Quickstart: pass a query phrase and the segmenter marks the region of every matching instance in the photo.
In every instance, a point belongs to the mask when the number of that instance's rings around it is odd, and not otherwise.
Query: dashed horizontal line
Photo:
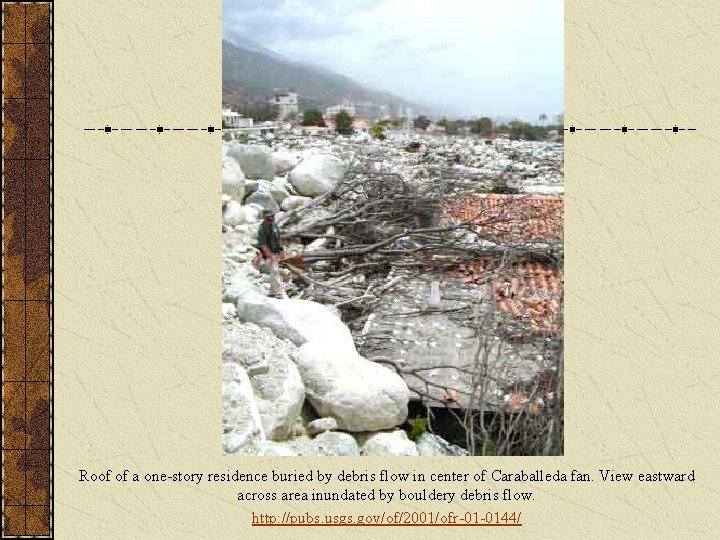
[[[668,131],[676,133],[683,131],[697,131],[697,128],[682,128],[675,126],[668,128],[634,128],[625,126],[613,128],[583,128],[571,126],[562,130],[571,133],[582,131],[617,131],[625,133],[632,131]]]
[[[211,133],[221,133],[221,129],[213,126],[209,126],[204,128],[175,128],[160,126],[153,128],[120,128],[109,126],[102,128],[83,128],[84,131],[99,131],[107,133],[118,131],[151,131],[161,133],[172,131],[205,131]]]

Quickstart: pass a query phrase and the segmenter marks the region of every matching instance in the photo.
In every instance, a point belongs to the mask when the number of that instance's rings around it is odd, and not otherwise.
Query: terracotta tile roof
[[[498,310],[507,314],[510,319],[521,323],[530,329],[533,334],[543,334],[558,335],[562,334],[561,314],[563,297],[563,279],[562,274],[547,266],[537,263],[519,263],[505,270],[492,270],[486,261],[478,260],[471,263],[461,264],[453,274],[457,277],[463,278],[466,283],[489,284]]]
[[[466,221],[472,222],[477,232],[490,235],[502,242],[536,242],[562,238],[563,234],[563,221],[564,199],[559,196],[539,196],[492,194],[477,194],[443,201],[443,218],[449,222]]]

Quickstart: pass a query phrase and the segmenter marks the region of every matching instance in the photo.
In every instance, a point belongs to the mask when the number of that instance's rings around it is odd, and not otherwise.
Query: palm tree
[[[547,119],[547,115],[544,113],[542,113],[538,118],[542,126],[544,123]]]

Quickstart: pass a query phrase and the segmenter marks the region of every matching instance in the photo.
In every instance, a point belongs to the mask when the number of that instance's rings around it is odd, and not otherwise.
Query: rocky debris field
[[[465,451],[430,432],[408,430],[408,402],[419,398],[431,406],[462,405],[473,391],[466,383],[477,341],[473,328],[478,316],[509,317],[523,325],[523,309],[558,311],[558,271],[541,283],[507,278],[509,298],[488,275],[473,250],[484,242],[492,248],[512,234],[551,234],[556,242],[562,237],[563,147],[557,143],[427,137],[415,142],[375,141],[364,138],[296,137],[259,144],[223,144],[222,166],[223,451],[232,455],[307,456],[336,455],[466,455]],[[532,336],[515,344],[499,336],[486,353],[499,366],[485,401],[496,408],[509,400],[518,411],[520,384],[541,376],[548,370],[541,353],[546,335]],[[268,276],[257,269],[256,232],[265,209],[274,211],[284,237],[286,262],[279,269],[285,292],[283,298],[270,298]],[[520,226],[478,223],[477,214],[505,217],[507,200],[471,198],[492,191],[550,197],[547,202],[520,204]],[[470,223],[466,231],[440,230],[456,249],[468,251],[463,264],[457,256],[445,256],[439,267],[426,244],[439,240],[427,237],[446,224],[442,216]],[[429,312],[425,293],[438,275],[443,275],[442,309]],[[410,222],[419,228],[418,236],[403,236]],[[421,314],[418,320],[396,316],[407,310]],[[405,212],[411,221],[393,220],[394,211]],[[467,236],[474,231],[493,233],[481,240]],[[432,273],[418,268],[430,258]],[[515,293],[524,299],[516,308]],[[433,363],[451,367],[434,368]]]

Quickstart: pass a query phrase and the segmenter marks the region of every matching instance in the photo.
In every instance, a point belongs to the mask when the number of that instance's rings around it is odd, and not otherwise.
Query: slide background
[[[566,127],[693,127],[696,132],[582,132],[566,135],[566,455],[562,458],[388,459],[242,459],[221,456],[220,243],[220,134],[203,132],[89,132],[86,127],[200,127],[219,124],[221,93],[221,1],[91,3],[67,0],[55,8],[55,461],[54,522],[56,538],[311,538],[315,536],[357,538],[389,533],[408,538],[428,538],[443,534],[492,534],[507,536],[711,537],[720,527],[717,509],[720,438],[717,398],[720,305],[718,231],[720,225],[718,49],[720,45],[720,7],[712,2],[588,2],[569,0],[565,3]],[[238,484],[79,483],[78,469],[94,471],[173,472],[271,471],[342,470],[446,471],[578,469],[596,476],[594,484],[547,483],[515,487],[535,493],[536,501],[521,504],[453,503],[372,504],[237,503]],[[373,513],[385,510],[446,510],[522,510],[524,527],[511,530],[473,531],[454,529],[250,529],[250,512]],[[597,469],[630,472],[695,471],[697,482],[674,485],[601,483]],[[482,69],[482,50],[473,69]],[[311,488],[286,485],[287,491]]]

